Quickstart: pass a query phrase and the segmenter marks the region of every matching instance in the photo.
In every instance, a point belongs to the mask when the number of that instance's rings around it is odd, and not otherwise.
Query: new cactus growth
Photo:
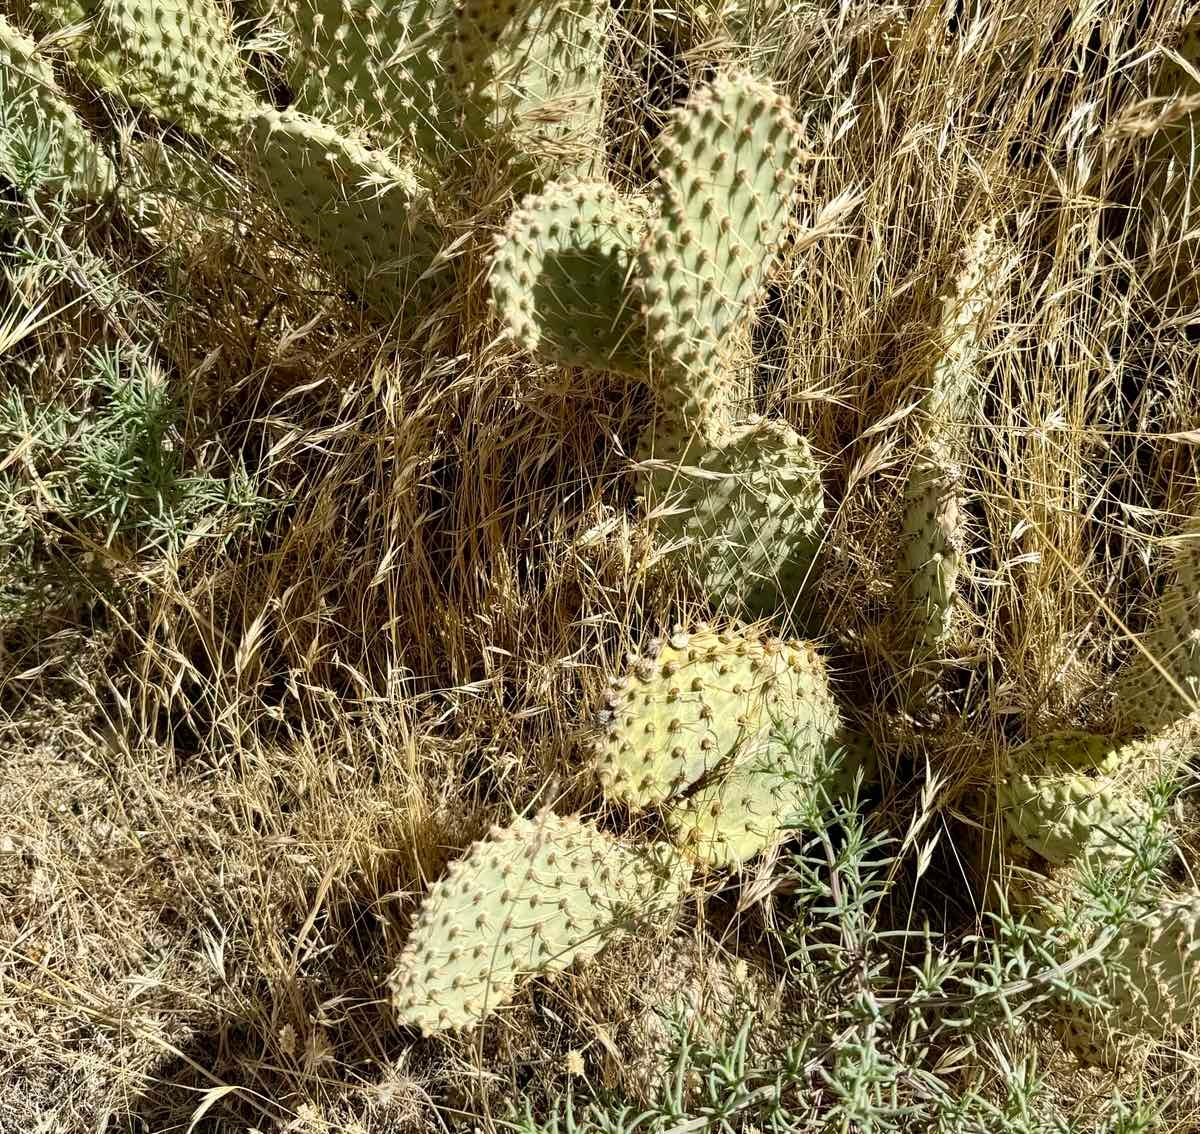
[[[1107,862],[1118,862],[1129,857],[1136,842],[1131,830],[1146,822],[1148,810],[1128,781],[1130,768],[1150,754],[1140,745],[1120,746],[1105,737],[1079,732],[1061,732],[1030,742],[1011,753],[1009,775],[1000,789],[1000,802],[1011,834],[1050,863],[1061,865],[1095,856]]]
[[[784,100],[746,75],[720,76],[679,108],[658,142],[659,171],[642,233],[642,201],[622,202],[610,188],[594,185],[551,186],[540,198],[529,198],[498,245],[492,276],[493,300],[511,335],[531,349],[541,349],[562,362],[621,370],[645,378],[656,394],[656,419],[638,445],[646,504],[669,548],[687,555],[714,604],[758,616],[793,598],[809,575],[823,535],[820,474],[807,443],[784,423],[739,420],[747,388],[747,331],[771,261],[786,232],[796,188],[800,132]]]
[[[420,1028],[424,1034],[472,1026],[509,1000],[522,977],[563,970],[623,935],[638,920],[674,910],[687,878],[675,851],[662,845],[636,851],[578,818],[561,819],[545,811],[532,820],[519,819],[509,828],[494,827],[486,838],[475,843],[431,889],[390,980],[393,1004],[401,1022]]]
[[[38,51],[38,44],[0,17],[0,102],[4,108],[0,129],[0,170],[19,184],[35,173],[50,181],[60,181],[84,196],[99,197],[113,187],[112,167],[61,92],[48,59]],[[49,139],[47,151],[39,158],[35,153],[43,139]]]
[[[1165,728],[1200,707],[1200,522],[1193,521],[1186,529],[1176,555],[1174,577],[1162,597],[1156,616],[1141,643],[1142,648],[1130,662],[1117,687],[1118,712],[1125,726],[1152,732]]]
[[[396,313],[420,300],[437,281],[430,268],[440,246],[440,232],[413,177],[377,150],[369,150],[344,133],[294,112],[263,111],[250,120],[248,142],[256,172],[292,223],[320,248],[352,289],[385,314]]]
[[[664,804],[668,820],[701,860],[720,865],[737,864],[766,849],[811,786],[817,761],[832,745],[840,722],[829,690],[823,662],[808,645],[702,629],[690,635],[679,632],[632,662],[628,672],[614,682],[603,717],[604,735],[595,742],[596,773],[606,793],[637,808]]]

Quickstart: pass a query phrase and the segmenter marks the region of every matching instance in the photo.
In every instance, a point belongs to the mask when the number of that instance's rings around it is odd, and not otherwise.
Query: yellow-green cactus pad
[[[942,646],[951,636],[961,558],[965,539],[965,514],[960,472],[956,466],[940,459],[938,449],[927,449],[920,454],[906,485],[903,529],[907,569],[914,622],[913,649],[920,656]]]
[[[663,400],[688,422],[706,429],[715,424],[727,360],[721,353],[731,336],[746,325],[760,300],[767,271],[786,232],[797,187],[801,134],[785,99],[747,75],[722,76],[696,92],[676,114],[658,142],[659,177],[654,190],[658,211],[644,242],[639,273],[653,352],[651,379]]]
[[[1129,857],[1137,843],[1137,830],[1146,823],[1149,811],[1135,789],[1117,774],[1135,755],[1104,737],[1078,732],[1062,732],[1043,737],[1016,750],[1010,758],[1010,773],[1000,789],[1000,803],[1010,831],[1025,845],[1056,866],[1095,856],[1105,861],[1118,862]]]
[[[103,196],[113,186],[113,172],[109,162],[59,88],[49,59],[38,51],[38,44],[0,17],[0,172],[22,186],[33,179],[52,185],[58,182],[85,196]]]
[[[682,465],[676,460],[650,463],[644,495],[660,541],[679,552],[691,566],[715,606],[754,617],[770,613],[799,596],[809,578],[825,532],[823,493],[819,467],[806,440],[782,421],[754,421],[730,427],[714,441],[691,444]]]
[[[393,1004],[401,1023],[421,1028],[423,1033],[471,1027],[509,1000],[521,979],[540,973],[566,970],[575,960],[590,957],[644,919],[659,921],[677,905],[688,877],[675,850],[661,844],[642,851],[629,847],[578,818],[561,819],[545,811],[532,820],[519,819],[509,828],[496,827],[449,868],[448,875],[432,887],[390,980]]]
[[[393,316],[427,298],[437,286],[433,264],[440,246],[440,231],[425,198],[412,176],[379,151],[371,150],[344,133],[295,112],[264,111],[251,118],[248,140],[254,170],[284,214],[321,252],[351,289],[383,314]]]
[[[1175,559],[1175,576],[1164,593],[1156,616],[1140,643],[1151,657],[1140,651],[1130,662],[1117,688],[1117,708],[1124,725],[1152,732],[1165,728],[1194,711],[1200,704],[1200,522],[1192,522],[1184,533]]]
[[[242,121],[257,105],[246,83],[230,23],[218,0],[59,0],[38,0],[33,7],[47,25],[61,27],[86,21],[84,33],[65,40],[74,63],[89,81],[124,98],[132,105],[146,109],[157,118],[223,147],[237,142]]]
[[[633,660],[627,673],[615,681],[602,716],[603,734],[595,743],[595,767],[606,794],[637,807],[665,804],[667,817],[699,859],[723,865],[741,862],[768,846],[811,788],[817,759],[832,746],[840,723],[822,660],[808,644],[701,629],[690,635],[680,632]]]
[[[643,373],[646,363],[643,323],[637,303],[630,300],[627,285],[645,224],[643,202],[626,200],[606,184],[575,181],[548,185],[540,195],[529,197],[509,221],[491,265],[491,299],[509,334],[529,350],[540,350],[565,364]]]
[[[1065,1040],[1082,1059],[1095,1063],[1111,1063],[1123,1037],[1140,1034],[1156,1038],[1165,1038],[1192,1022],[1200,1005],[1200,895],[1167,898],[1149,914],[1131,921],[1117,938],[1113,952],[1097,969],[1097,991],[1113,1004],[1112,1012],[1076,1013],[1071,1019]]]

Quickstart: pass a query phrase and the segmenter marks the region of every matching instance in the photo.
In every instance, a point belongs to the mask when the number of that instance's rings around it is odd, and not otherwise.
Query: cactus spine
[[[471,1026],[508,1001],[522,977],[567,969],[575,960],[587,958],[625,933],[636,920],[673,911],[686,880],[675,851],[660,845],[643,852],[630,848],[578,818],[561,819],[545,811],[532,820],[519,819],[509,828],[494,827],[486,838],[475,843],[431,889],[390,981],[393,1003],[401,1022],[419,1027],[424,1034]]]
[[[734,611],[760,615],[793,598],[809,574],[820,544],[824,501],[818,468],[806,441],[784,423],[738,419],[746,384],[748,327],[774,254],[785,236],[796,188],[800,135],[786,102],[746,75],[730,75],[698,90],[676,114],[658,142],[659,172],[643,227],[641,201],[622,203],[603,185],[554,186],[526,202],[499,243],[491,275],[493,303],[515,339],[567,363],[606,366],[647,380],[656,394],[656,420],[638,444],[646,505],[670,547],[686,554],[714,604]]]

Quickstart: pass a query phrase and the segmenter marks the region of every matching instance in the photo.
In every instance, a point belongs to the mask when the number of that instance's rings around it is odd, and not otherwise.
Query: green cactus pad
[[[633,923],[646,917],[656,921],[676,907],[687,879],[677,853],[662,844],[639,852],[576,818],[561,819],[545,811],[533,820],[518,819],[510,828],[496,827],[449,868],[448,876],[432,887],[390,980],[393,1004],[402,1023],[420,1028],[424,1034],[473,1026],[508,1000],[522,977],[565,969],[623,935]]]
[[[787,230],[798,180],[800,131],[784,99],[746,75],[722,76],[693,95],[662,134],[658,146],[660,174],[656,189],[659,211],[643,244],[639,274],[653,353],[651,378],[663,403],[672,405],[685,422],[711,432],[722,426],[720,401],[727,382],[729,339],[748,322],[760,298],[767,270]]]
[[[251,118],[248,142],[256,172],[289,220],[321,251],[353,291],[385,315],[392,316],[427,300],[438,285],[432,266],[440,246],[440,231],[415,180],[381,152],[370,150],[343,133],[295,112],[264,111]]]
[[[961,478],[957,466],[940,459],[938,448],[928,448],[920,454],[906,485],[903,530],[906,553],[906,565],[915,623],[913,649],[919,656],[941,647],[951,636],[965,524]]]
[[[666,803],[668,821],[678,829],[698,858],[723,865],[742,861],[768,846],[812,782],[816,758],[830,747],[838,727],[838,713],[830,695],[823,662],[808,645],[701,629],[690,635],[679,632],[632,661],[629,672],[615,682],[602,717],[604,735],[595,742],[595,767],[605,792],[637,808]]]
[[[1095,990],[1113,1005],[1112,1011],[1074,1012],[1064,1039],[1086,1063],[1111,1064],[1123,1037],[1139,1034],[1162,1039],[1191,1023],[1200,1007],[1200,895],[1167,898],[1148,914],[1130,921],[1115,942],[1113,954],[1096,971]]]
[[[1157,663],[1171,677],[1170,682],[1140,650],[1130,662],[1117,688],[1118,712],[1125,726],[1153,732],[1163,729],[1195,710],[1200,703],[1200,522],[1193,522],[1186,530],[1175,560],[1176,574],[1163,596],[1156,616],[1141,643]]]
[[[46,24],[58,28],[89,20],[87,33],[66,41],[74,63],[89,81],[126,99],[131,104],[149,110],[154,116],[222,147],[236,142],[242,122],[257,104],[245,80],[230,23],[216,0],[74,0],[65,4],[55,0],[39,0],[33,8]]]
[[[113,186],[113,171],[108,161],[61,92],[48,59],[38,52],[38,44],[0,17],[0,96],[4,109],[3,127],[0,131],[0,171],[20,185],[36,174],[51,183],[59,182],[84,195],[93,197],[104,196]],[[48,144],[44,159],[37,159],[41,146]]]
[[[1058,732],[1018,748],[1010,757],[1010,774],[1000,789],[1000,804],[1010,831],[1025,845],[1056,866],[1080,859],[1095,857],[1117,863],[1129,857],[1136,842],[1135,831],[1148,820],[1148,810],[1135,788],[1116,776],[1142,757],[1139,749],[1115,744],[1105,737],[1079,732]]]
[[[824,502],[819,468],[806,441],[783,422],[753,422],[729,428],[714,444],[690,447],[684,466],[670,460],[647,475],[645,497],[659,536],[686,557],[715,606],[756,617],[774,611],[800,594],[810,575],[824,535]]]
[[[511,335],[527,349],[548,352],[561,363],[643,373],[646,362],[641,315],[628,296],[627,283],[644,226],[644,204],[626,200],[605,184],[574,182],[548,185],[540,196],[530,197],[510,219],[493,258],[491,281],[493,303]]]

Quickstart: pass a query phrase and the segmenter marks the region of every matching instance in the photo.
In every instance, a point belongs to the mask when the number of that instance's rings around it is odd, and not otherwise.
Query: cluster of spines
[[[628,671],[614,680],[600,719],[601,733],[593,745],[596,771],[604,792],[634,807],[662,806],[669,822],[699,860],[718,865],[739,865],[768,847],[791,812],[798,810],[812,786],[816,767],[835,742],[839,721],[822,660],[808,644],[700,628],[690,635],[678,630],[665,642],[653,642],[642,656],[631,658]]]
[[[401,1022],[420,1028],[424,1034],[472,1026],[509,1000],[521,978],[561,970],[596,953],[643,919],[668,913],[677,905],[686,877],[675,851],[663,845],[636,851],[579,818],[560,818],[546,810],[531,820],[517,819],[510,827],[494,827],[487,837],[475,843],[430,890],[390,981],[393,1005]]]

